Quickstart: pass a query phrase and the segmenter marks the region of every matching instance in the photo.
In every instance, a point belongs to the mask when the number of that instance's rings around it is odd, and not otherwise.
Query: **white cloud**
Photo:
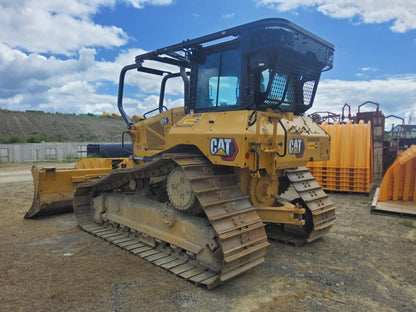
[[[336,18],[351,18],[358,17],[363,23],[379,23],[392,22],[391,31],[402,33],[416,28],[416,0],[253,0],[258,5],[263,5],[282,12],[293,11],[299,8],[313,8],[322,13],[328,16]]]
[[[140,101],[137,105],[137,110],[140,111],[147,111],[151,109],[149,108],[153,108],[157,107],[159,101],[159,97],[155,95],[151,95],[147,97],[142,101]]]
[[[26,54],[16,49],[12,49],[6,45],[0,43],[0,97],[11,97],[19,93],[30,92],[39,92],[43,89],[58,85],[64,81],[71,79],[72,76],[85,71],[94,64],[94,57],[95,51],[92,49],[81,49],[79,53],[79,59],[60,60],[52,56],[48,58],[38,54]]]
[[[116,96],[97,94],[94,85],[84,81],[71,81],[59,87],[49,89],[45,94],[47,98],[46,103],[39,105],[39,109],[45,111],[61,111],[64,106],[70,106],[67,112],[88,113],[100,114],[103,112],[115,112],[115,104]]]
[[[173,0],[124,0],[129,3],[134,7],[138,9],[139,9],[143,8],[144,4],[159,5],[171,5]]]
[[[355,76],[360,78],[361,79],[367,79],[371,78],[371,75],[377,72],[378,72],[378,68],[374,67],[366,66],[359,69],[359,72],[355,73]]]
[[[61,54],[72,55],[82,47],[102,47],[106,48],[122,46],[129,40],[128,36],[121,27],[99,25],[94,22],[93,17],[102,7],[112,7],[116,5],[116,0],[67,0],[63,1],[49,0],[22,0],[6,1],[0,2],[0,28],[2,32],[1,42],[13,48],[19,48],[29,52]],[[173,0],[124,0],[124,2],[131,5],[135,8],[143,8],[143,5],[170,5]]]
[[[359,105],[367,101],[376,102],[380,104],[380,109],[386,115],[396,115],[403,118],[411,113],[416,114],[416,75],[407,75],[405,76],[391,77],[384,80],[380,79],[355,81],[333,80],[321,80],[313,106],[308,112],[308,114],[318,111],[329,111],[335,113],[341,113],[342,106],[347,102],[352,108],[355,114]]]
[[[46,57],[35,53],[27,54],[0,43],[0,107],[12,110],[36,109],[55,112],[88,113],[116,112],[117,94],[117,89],[119,74],[123,66],[134,63],[135,55],[147,52],[139,49],[133,49],[122,51],[112,63],[104,60],[99,61],[95,59],[96,50],[83,48],[78,53],[78,59],[72,58],[64,60],[52,56]],[[149,94],[159,94],[161,77],[137,72],[133,70],[126,75],[125,83],[126,89],[124,102],[128,108],[138,107],[139,99]],[[167,82],[166,90],[167,104],[171,103],[168,97],[183,95],[183,83],[181,78],[175,78]],[[107,87],[107,95],[98,93],[100,87]],[[150,110],[150,101],[140,109],[144,111]],[[163,70],[172,70],[171,66],[163,66]],[[134,114],[141,113],[134,110]]]
[[[158,107],[159,103],[159,96],[155,95],[150,95],[141,101],[135,102],[137,103],[135,107],[131,106],[130,108],[126,109],[126,111],[130,116],[135,114],[138,115],[143,115],[143,114],[152,110]],[[169,109],[176,107],[182,107],[184,106],[184,102],[183,98],[177,99],[165,98],[164,105]],[[151,114],[145,117],[149,117],[158,113],[158,109],[154,114]]]
[[[184,106],[184,102],[183,98],[178,99],[174,100],[168,99],[168,100],[166,105],[168,109],[170,109],[176,107],[182,107]]]
[[[103,94],[98,94],[96,88],[95,84],[84,81],[71,81],[58,86],[49,88],[41,92],[31,93],[20,93],[12,97],[0,99],[0,107],[12,110],[19,110],[34,109],[51,112],[74,113],[91,113],[100,114],[103,112],[116,112],[116,97],[111,95]]]
[[[55,112],[98,113],[105,111],[116,111],[118,77],[122,67],[128,64],[134,63],[135,55],[146,52],[139,49],[121,50],[115,61],[97,60],[95,47],[104,49],[124,45],[129,39],[123,29],[109,25],[104,26],[94,22],[94,17],[102,8],[116,6],[116,0],[68,0],[64,1],[48,0],[1,0],[0,5],[0,27],[2,34],[0,41],[0,107],[13,110],[36,109]],[[142,93],[159,92],[160,77],[133,72],[126,78],[126,85],[135,85]],[[170,5],[172,0],[124,0],[125,4],[141,9],[145,5]],[[168,84],[167,94],[180,94],[180,83]],[[125,101],[126,105],[137,105],[138,101],[126,94]]]
[[[0,4],[0,29],[2,29],[2,43],[6,43],[10,47],[23,49],[30,52],[63,54],[67,55],[71,55],[82,47],[108,47],[121,46],[127,42],[128,36],[121,28],[113,26],[104,26],[95,24],[91,18],[93,14],[97,12],[101,6],[108,6],[114,4],[114,0],[96,0],[91,1],[73,0],[61,1],[47,0],[43,1],[29,0],[21,0],[17,1]]]
[[[228,14],[224,14],[220,17],[224,19],[229,19],[233,18],[235,14],[233,13],[226,13]]]

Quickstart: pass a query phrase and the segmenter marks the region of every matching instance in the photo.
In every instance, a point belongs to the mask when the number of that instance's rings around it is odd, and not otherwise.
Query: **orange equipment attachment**
[[[336,122],[333,124],[324,123],[320,125],[331,137],[330,159],[326,161],[308,162],[307,166],[320,185],[326,190],[330,190],[354,192],[370,192],[370,184],[373,179],[373,164],[372,145],[371,124],[360,121],[357,125],[350,122],[343,124]]]
[[[383,179],[380,187],[376,191],[373,202],[372,210],[378,210],[394,212],[416,215],[416,145],[413,145],[402,153],[388,169]]]

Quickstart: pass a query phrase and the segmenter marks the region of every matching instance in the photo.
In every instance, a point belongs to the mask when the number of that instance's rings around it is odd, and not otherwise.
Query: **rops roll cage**
[[[166,82],[171,78],[181,77],[184,83],[184,97],[185,107],[189,104],[190,81],[188,77],[191,73],[186,70],[191,68],[191,61],[192,52],[201,48],[202,44],[230,37],[234,37],[240,38],[252,32],[264,29],[289,29],[298,36],[297,40],[303,36],[309,39],[309,44],[321,47],[324,46],[323,52],[317,56],[322,63],[324,63],[327,69],[332,68],[332,55],[334,48],[332,44],[313,34],[288,20],[276,18],[270,18],[248,23],[204,36],[188,40],[143,54],[136,56],[134,64],[128,65],[121,70],[119,80],[118,99],[117,106],[129,130],[133,124],[124,110],[122,101],[123,97],[124,81],[127,71],[134,70],[155,75],[163,76],[160,92],[159,103],[158,107],[153,110],[146,113],[144,117],[153,112],[159,110],[160,113],[167,109],[163,104]],[[143,66],[144,60],[154,61],[170,65],[178,66],[181,71],[174,73],[166,70],[162,70]],[[303,47],[296,46],[295,49],[302,49]],[[290,43],[294,45],[297,43]]]

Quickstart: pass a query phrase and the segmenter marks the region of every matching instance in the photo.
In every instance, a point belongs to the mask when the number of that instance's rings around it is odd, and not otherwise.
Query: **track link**
[[[204,285],[211,288],[259,264],[264,261],[265,248],[269,245],[263,223],[246,197],[242,193],[236,182],[234,175],[221,167],[214,167],[204,156],[189,154],[169,154],[158,160],[133,168],[116,170],[111,174],[98,181],[86,184],[79,185],[74,195],[74,211],[79,225],[83,230],[108,241],[145,259],[156,265],[166,269],[173,273],[199,285]],[[201,206],[217,235],[219,247],[222,253],[221,269],[217,271],[207,268],[196,261],[194,257],[188,256],[189,252],[178,248],[155,237],[157,244],[150,245],[141,239],[136,230],[114,222],[96,223],[93,217],[92,199],[100,194],[120,189],[127,185],[131,179],[138,179],[165,176],[176,166],[180,166],[189,180]]]
[[[300,245],[314,241],[318,239],[329,232],[336,219],[335,210],[335,206],[310,172],[306,167],[298,167],[298,168],[286,170],[286,175],[299,196],[301,204],[306,204],[307,213],[306,214],[306,222],[305,226],[285,226],[283,231],[276,231],[275,227],[272,225],[268,232],[269,237],[283,242],[296,245]]]

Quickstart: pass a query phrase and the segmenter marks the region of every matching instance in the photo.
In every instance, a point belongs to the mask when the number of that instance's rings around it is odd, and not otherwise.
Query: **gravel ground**
[[[30,177],[30,165],[10,165],[0,164],[0,248],[1,252],[0,273],[0,311],[237,311],[416,311],[416,220],[392,215],[376,215],[370,213],[371,196],[363,194],[329,194],[337,207],[337,221],[330,234],[319,240],[306,246],[296,247],[275,242],[268,248],[264,263],[212,290],[198,287],[119,248],[81,231],[77,226],[72,213],[29,220],[24,220],[23,215],[29,208],[32,200],[33,186]]]

